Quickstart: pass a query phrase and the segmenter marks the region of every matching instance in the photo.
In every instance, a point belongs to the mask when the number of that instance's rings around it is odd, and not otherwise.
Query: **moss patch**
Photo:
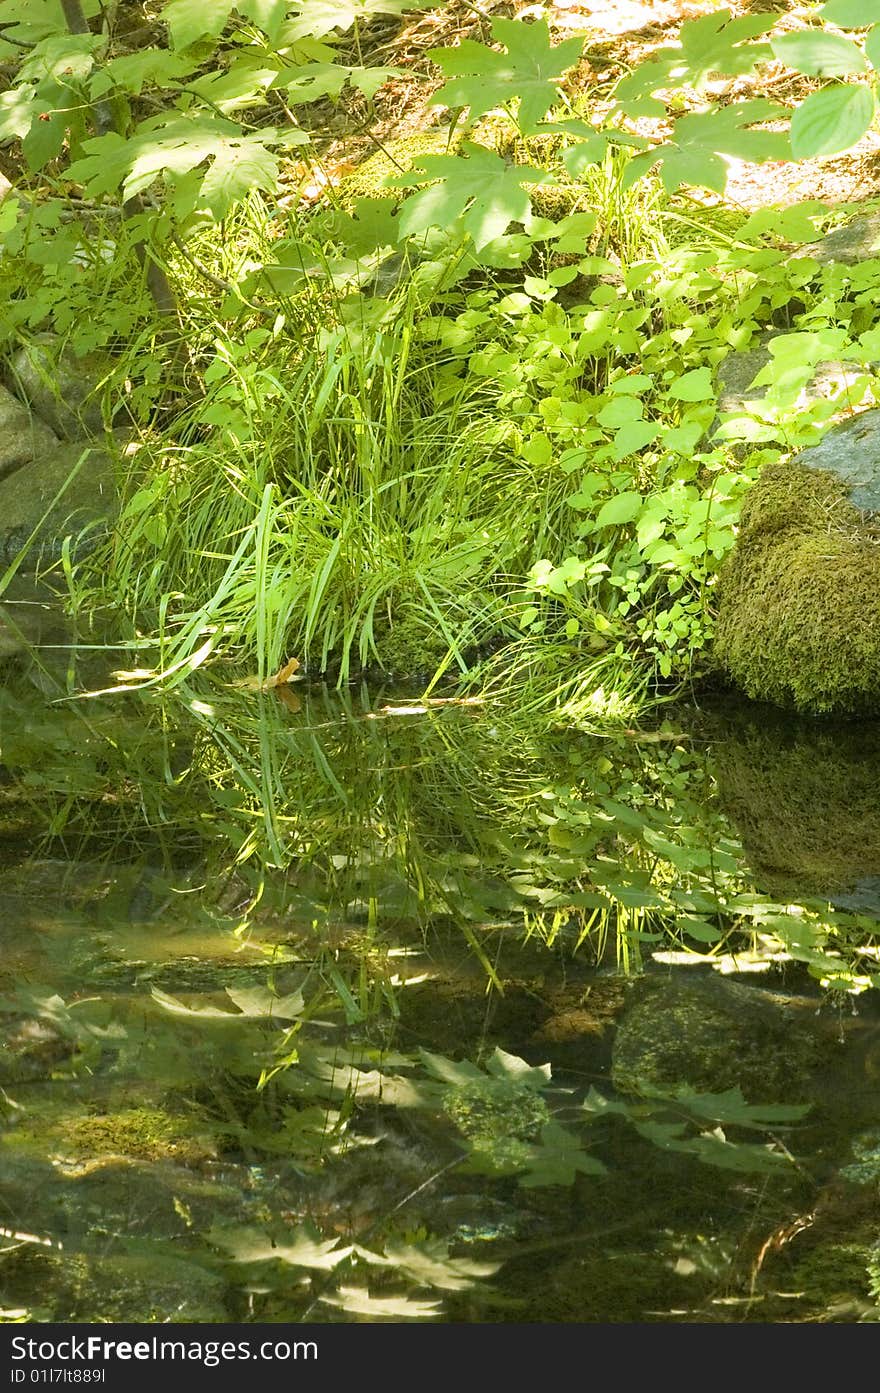
[[[808,712],[866,712],[880,710],[880,529],[867,523],[848,499],[846,486],[831,474],[813,470],[791,461],[766,468],[744,504],[739,538],[721,577],[714,653],[724,671],[749,697]]]

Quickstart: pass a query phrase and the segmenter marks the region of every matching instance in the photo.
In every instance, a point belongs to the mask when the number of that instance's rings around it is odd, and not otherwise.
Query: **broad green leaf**
[[[236,0],[236,8],[242,17],[249,20],[265,33],[270,43],[275,44],[290,6],[289,0]]]
[[[855,43],[841,35],[813,30],[780,35],[771,41],[774,55],[788,66],[805,75],[829,77],[864,72],[867,66],[863,54]]]
[[[238,141],[230,141],[218,150],[202,181],[200,201],[219,222],[225,217],[234,204],[255,189],[272,190],[277,186],[279,157],[262,143],[257,134]]]
[[[41,82],[48,78],[68,87],[68,79],[86,77],[93,68],[95,51],[103,42],[101,35],[90,35],[66,34],[55,35],[40,42],[19,68],[18,80],[22,82],[36,81]]]
[[[710,369],[703,367],[687,372],[673,382],[667,389],[668,394],[672,399],[687,402],[698,402],[712,399],[715,395]]]
[[[556,101],[559,79],[580,59],[584,40],[573,37],[554,47],[551,43],[548,23],[542,20],[527,24],[519,20],[497,19],[492,24],[492,40],[506,47],[507,53],[501,53],[471,40],[465,40],[456,48],[435,51],[432,56],[449,80],[435,95],[433,103],[454,108],[469,107],[472,121],[515,97],[519,99],[518,123],[522,132],[530,132]]]
[[[645,448],[656,439],[660,431],[659,423],[642,420],[635,420],[621,426],[616,432],[614,437],[613,458],[618,461]]]
[[[283,996],[277,996],[264,986],[251,988],[226,988],[226,994],[245,1016],[252,1018],[283,1020],[294,1020],[303,1014],[305,1004],[303,994],[299,991]]]
[[[45,38],[58,35],[65,25],[59,0],[0,0],[0,24],[4,29],[4,35],[14,42],[16,47],[31,48]],[[101,10],[101,0],[83,0],[82,8],[85,19],[94,18]]]
[[[39,115],[48,112],[49,104],[36,98],[32,87],[28,86],[13,88],[0,94],[0,142],[25,136]]]
[[[830,0],[820,8],[819,13],[822,19],[841,28],[862,28],[880,21],[880,0]]]
[[[875,99],[872,91],[866,86],[851,84],[834,84],[810,95],[794,112],[791,121],[791,151],[795,159],[834,154],[850,148],[858,142],[871,126],[875,111]]]
[[[864,49],[866,57],[874,69],[880,69],[880,24],[870,30],[866,36]]]
[[[259,66],[259,59],[253,59],[245,55],[235,59],[227,69],[214,71],[199,77],[187,84],[187,91],[193,92],[215,109],[225,114],[264,103],[266,90],[272,85],[277,74],[275,69]]]
[[[389,198],[358,198],[351,203],[351,212],[336,208],[313,216],[311,226],[330,241],[342,245],[345,251],[357,258],[366,257],[382,248],[396,246],[401,236],[396,200]]]
[[[600,424],[606,427],[615,428],[637,420],[641,420],[643,416],[643,404],[639,398],[627,395],[617,395],[601,409],[596,418]]]
[[[774,15],[765,13],[731,18],[731,11],[723,10],[683,23],[680,33],[682,69],[674,68],[674,76],[700,88],[715,72],[736,77],[751,72],[757,62],[770,57],[769,45],[746,42],[770,29],[774,22]]]
[[[297,104],[317,100],[324,96],[338,97],[348,83],[370,97],[389,79],[399,75],[400,70],[391,68],[352,68],[333,63],[314,63],[286,69],[273,75],[270,87],[274,89],[285,89],[289,104]]]
[[[531,210],[531,200],[522,185],[539,185],[550,181],[549,174],[528,166],[509,166],[495,153],[482,146],[465,142],[459,155],[424,155],[410,173],[388,181],[391,187],[408,187],[433,181],[431,186],[412,196],[403,204],[399,218],[402,235],[411,236],[434,226],[448,228],[460,217],[462,229],[472,237],[477,251],[502,234],[512,221],[526,222]]]
[[[66,99],[54,84],[50,84],[49,90],[43,87],[43,92],[49,102],[62,109],[51,109],[35,119],[22,141],[22,150],[29,169],[35,173],[61,153],[68,133],[69,117],[65,109]]]
[[[105,62],[99,72],[95,73],[91,86],[93,96],[99,96],[111,86],[117,86],[134,95],[140,95],[146,85],[163,86],[180,80],[192,71],[193,62],[178,53],[158,48],[146,48],[138,52],[120,55]]]
[[[788,139],[784,132],[755,129],[759,124],[786,116],[787,110],[777,104],[759,98],[732,104],[728,107],[689,114],[676,121],[671,141],[648,152],[634,157],[625,173],[625,182],[629,185],[657,163],[661,163],[661,177],[666,191],[673,192],[682,184],[702,185],[722,194],[726,185],[727,171],[722,155],[729,155],[745,161],[759,162],[787,158],[790,153]]]
[[[185,49],[202,38],[218,38],[228,22],[233,6],[233,0],[170,0],[159,16],[167,24],[172,48],[176,50]]]
[[[665,103],[654,98],[653,92],[686,83],[699,89],[717,72],[736,77],[751,72],[757,63],[771,56],[770,45],[747,42],[771,28],[774,20],[770,14],[731,18],[730,10],[722,10],[682,24],[680,35],[680,47],[660,49],[651,61],[639,65],[619,82],[615,90],[615,103],[629,116],[667,115]]]
[[[608,526],[624,525],[634,520],[642,506],[642,495],[636,492],[628,491],[622,493],[607,501],[600,509],[595,521],[597,528]]]
[[[759,1129],[800,1120],[810,1111],[810,1105],[792,1104],[752,1104],[747,1102],[739,1088],[734,1088],[718,1094],[697,1092],[688,1085],[680,1085],[671,1092],[664,1093],[645,1087],[643,1091],[647,1097],[670,1098],[685,1108],[693,1116],[723,1124]]]

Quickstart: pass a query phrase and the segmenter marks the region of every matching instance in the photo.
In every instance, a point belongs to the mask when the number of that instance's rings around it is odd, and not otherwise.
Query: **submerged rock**
[[[738,1087],[748,1102],[801,1102],[810,1096],[810,1077],[822,1058],[815,1020],[798,1019],[783,999],[763,990],[747,987],[715,974],[689,972],[685,977],[659,976],[644,977],[635,987],[635,999],[618,1028],[612,1055],[612,1082],[621,1093],[639,1094],[646,1090],[673,1091],[684,1084],[698,1092],[719,1093]]]
[[[880,483],[880,467],[871,464],[869,443],[878,437],[872,411],[829,433],[819,446],[765,469],[745,500],[737,542],[720,575],[714,654],[723,672],[749,697],[804,712],[866,713],[880,710],[880,521],[863,512],[855,500],[873,500]]]

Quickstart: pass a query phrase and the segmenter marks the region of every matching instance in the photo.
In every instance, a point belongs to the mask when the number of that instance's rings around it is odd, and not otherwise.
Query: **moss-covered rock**
[[[612,1081],[620,1092],[639,1095],[646,1090],[670,1091],[685,1084],[698,1092],[719,1093],[738,1087],[749,1102],[802,1102],[810,1098],[812,1072],[821,1064],[823,1051],[816,1015],[801,1017],[770,993],[709,974],[691,972],[684,977],[658,976],[644,977],[635,988],[635,999],[619,1027],[613,1048]]]
[[[852,505],[846,484],[829,472],[812,469],[795,459],[766,467],[744,504],[739,537],[720,578],[718,615],[714,651],[722,670],[750,697],[807,712],[865,713],[880,710],[880,526]]]

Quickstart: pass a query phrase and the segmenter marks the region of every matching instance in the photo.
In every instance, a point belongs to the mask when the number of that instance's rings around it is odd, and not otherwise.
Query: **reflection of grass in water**
[[[277,697],[193,680],[180,685],[173,705],[131,695],[34,711],[34,698],[7,690],[0,708],[0,733],[11,780],[5,801],[42,821],[44,847],[124,864],[141,859],[170,869],[187,867],[206,907],[227,895],[244,924],[263,897],[296,922],[325,931],[346,920],[362,926],[362,944],[376,946],[386,930],[446,921],[457,925],[493,981],[491,931],[503,925],[526,930],[552,946],[602,953],[607,940],[624,968],[639,967],[645,944],[713,955],[754,939],[752,921],[822,975],[843,980],[824,950],[833,938],[846,957],[846,936],[810,912],[794,925],[781,905],[774,920],[737,896],[747,888],[740,853],[716,804],[711,761],[670,728],[632,739],[565,734],[498,703],[468,705],[370,701],[367,692],[339,694],[296,688],[299,709]]]

